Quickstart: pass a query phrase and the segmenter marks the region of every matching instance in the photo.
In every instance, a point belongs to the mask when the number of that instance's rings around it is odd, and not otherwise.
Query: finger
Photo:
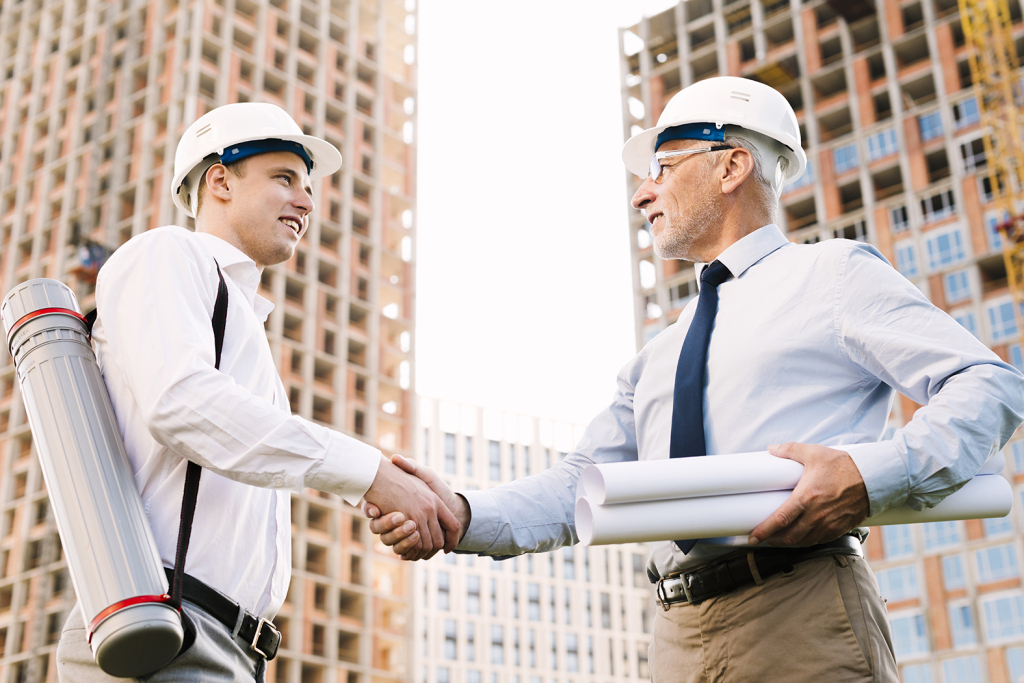
[[[380,534],[381,542],[388,546],[393,546],[398,543],[405,540],[411,536],[417,533],[417,528],[414,520],[408,520],[406,523],[396,529]]]
[[[360,507],[365,516],[370,519],[374,519],[380,515],[380,511],[378,507],[373,504],[368,502],[365,499],[361,501]]]
[[[397,555],[402,556],[409,554],[420,544],[420,536],[418,531],[414,531],[411,535],[395,544],[392,548],[393,552]]]
[[[376,519],[372,519],[369,523],[370,531],[377,535],[395,530],[406,522],[406,516],[400,512],[395,513]],[[411,522],[415,527],[415,522]]]
[[[409,474],[417,475],[417,465],[415,461],[406,458],[397,453],[392,456],[392,463],[394,464]]]
[[[431,543],[429,548],[425,548],[425,552],[428,553],[436,548],[439,549],[444,547],[445,543],[444,532],[436,516],[433,516],[427,520],[427,529],[430,536]],[[445,509],[442,503],[439,508]]]
[[[788,499],[766,520],[756,527],[749,535],[748,540],[749,545],[755,545],[771,537],[775,536],[794,523],[803,511],[804,505],[798,491],[794,490]]]

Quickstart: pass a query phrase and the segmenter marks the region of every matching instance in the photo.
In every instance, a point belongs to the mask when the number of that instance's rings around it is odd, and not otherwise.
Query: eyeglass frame
[[[716,145],[709,148],[697,148],[657,152],[652,156],[649,168],[649,176],[655,184],[660,182],[663,174],[664,167],[658,162],[663,159],[679,156],[689,155],[699,153],[718,151],[722,151],[736,148],[729,145]],[[654,173],[656,167],[658,173]]]

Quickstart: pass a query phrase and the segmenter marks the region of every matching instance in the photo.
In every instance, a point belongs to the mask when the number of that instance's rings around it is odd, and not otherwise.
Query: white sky
[[[523,0],[497,3],[478,0],[420,0],[419,43],[416,389],[419,394],[585,424],[612,399],[617,370],[635,354],[625,172],[620,159],[622,132],[617,29],[675,3],[670,0]]]

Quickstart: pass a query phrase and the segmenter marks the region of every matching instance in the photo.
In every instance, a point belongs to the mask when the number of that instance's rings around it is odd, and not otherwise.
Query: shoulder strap
[[[188,461],[186,472],[173,577],[170,588],[170,604],[180,611],[185,562],[191,533],[202,468],[192,461]],[[212,320],[215,343],[215,367],[219,369],[222,353],[228,307],[228,289],[219,265],[214,260],[217,267],[219,282]]]

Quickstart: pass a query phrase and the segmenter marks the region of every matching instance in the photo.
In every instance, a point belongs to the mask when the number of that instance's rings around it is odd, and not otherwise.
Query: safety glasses
[[[732,149],[733,147],[726,145],[718,145],[708,148],[698,148],[658,152],[652,156],[649,169],[649,176],[655,182],[661,182],[662,178],[663,168],[660,162],[663,159],[694,154]]]

